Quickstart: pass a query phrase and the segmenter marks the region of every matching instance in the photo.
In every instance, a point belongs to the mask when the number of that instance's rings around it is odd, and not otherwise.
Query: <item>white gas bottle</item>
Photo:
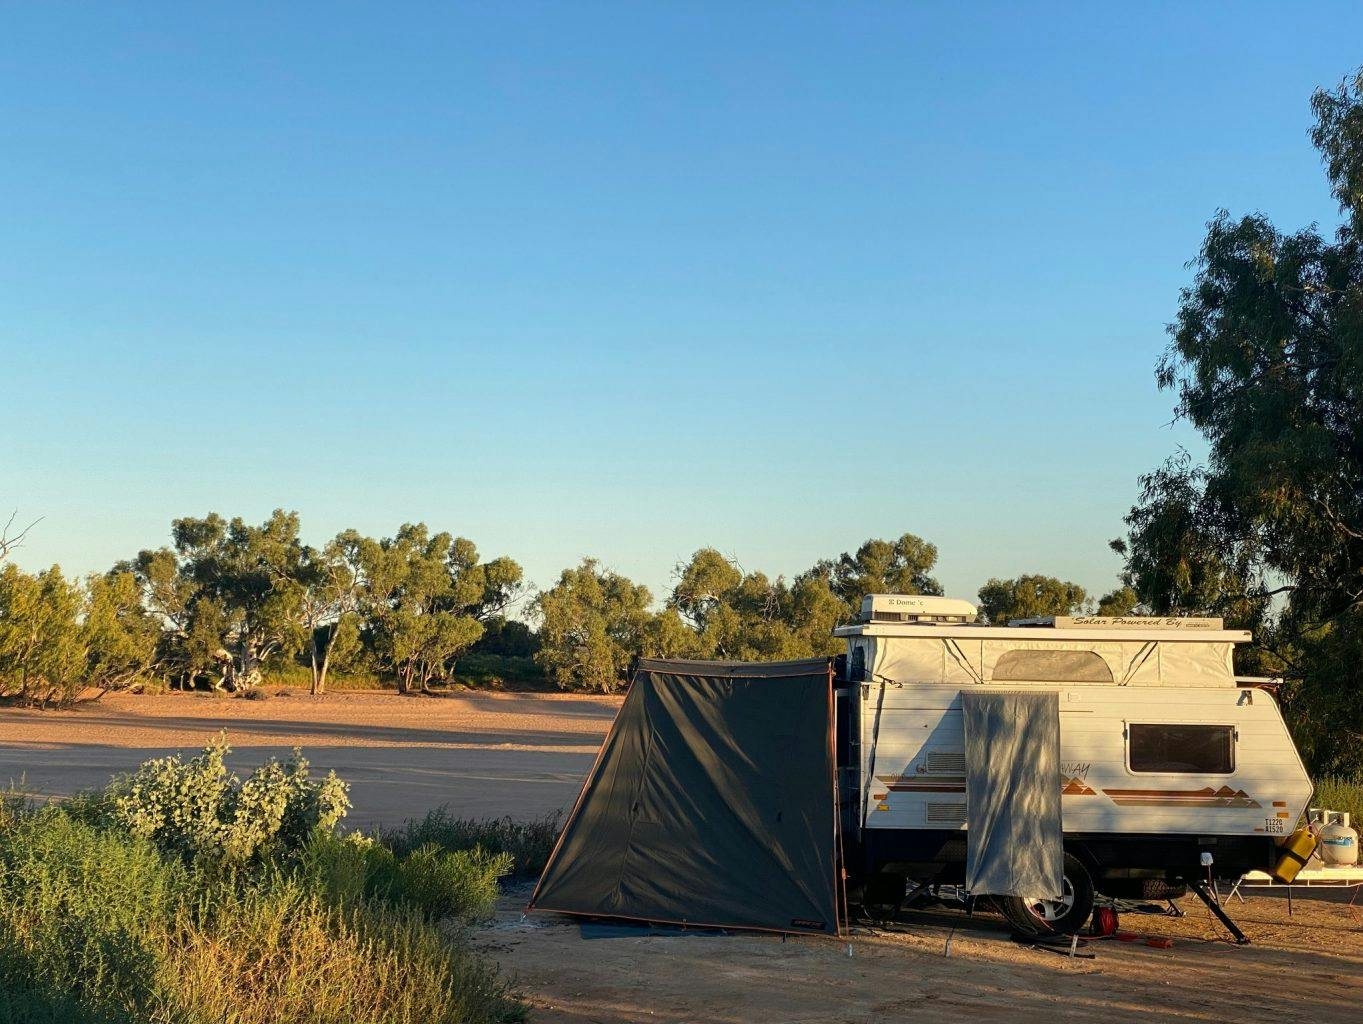
[[[1359,839],[1357,831],[1350,826],[1350,814],[1346,812],[1332,812],[1327,814],[1319,832],[1320,838],[1319,852],[1323,865],[1335,867],[1356,865],[1359,859]]]

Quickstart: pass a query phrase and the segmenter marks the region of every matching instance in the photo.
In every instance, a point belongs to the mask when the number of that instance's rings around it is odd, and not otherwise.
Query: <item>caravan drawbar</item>
[[[897,903],[910,883],[962,883],[965,869],[968,769],[962,704],[967,695],[997,691],[1057,694],[1059,710],[1059,788],[1064,852],[1064,888],[1060,899],[1013,896],[995,900],[1016,924],[1040,931],[1072,932],[1090,915],[1095,889],[1113,897],[1161,898],[1209,872],[1227,878],[1274,864],[1278,840],[1292,831],[1312,796],[1311,782],[1283,721],[1270,684],[1235,677],[1231,654],[1251,636],[1211,618],[1060,616],[981,626],[970,603],[946,598],[879,594],[864,598],[858,623],[834,631],[847,641],[847,654],[839,659],[835,695],[836,764],[845,865],[867,901]]]

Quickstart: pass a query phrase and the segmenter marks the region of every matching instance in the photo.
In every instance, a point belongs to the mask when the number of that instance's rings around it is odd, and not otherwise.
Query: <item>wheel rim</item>
[[[1075,893],[1069,877],[1064,877],[1062,881],[1062,896],[1059,900],[1045,899],[1027,899],[1026,904],[1029,912],[1039,919],[1048,923],[1053,923],[1061,919],[1072,910],[1075,904]]]

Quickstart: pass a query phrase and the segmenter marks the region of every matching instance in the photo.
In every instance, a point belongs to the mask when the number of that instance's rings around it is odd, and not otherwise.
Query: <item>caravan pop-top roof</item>
[[[1225,629],[1220,618],[1061,616],[1014,621],[1006,625],[978,625],[974,605],[957,599],[902,595],[867,595],[861,606],[861,622],[836,628],[833,634],[847,639],[854,662],[862,665],[867,678],[906,683],[953,684],[1017,682],[1217,686],[1236,685],[1232,655],[1234,644],[1250,642],[1249,631]]]
[[[1101,641],[1105,640],[1244,643],[1251,641],[1251,633],[1244,630],[1226,630],[1222,618],[1163,616],[1055,616],[1011,621],[1006,625],[986,625],[976,622],[978,611],[969,601],[945,597],[870,593],[863,598],[859,623],[837,627],[833,634],[840,637],[867,636],[938,638],[956,636],[977,639]]]

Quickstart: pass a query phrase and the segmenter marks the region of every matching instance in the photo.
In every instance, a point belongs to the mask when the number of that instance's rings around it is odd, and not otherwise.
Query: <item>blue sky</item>
[[[19,561],[89,572],[166,539],[171,518],[213,510],[260,519],[277,506],[297,509],[317,542],[348,525],[381,535],[414,518],[473,538],[486,554],[513,554],[542,585],[587,553],[663,593],[674,563],[706,544],[736,555],[745,567],[790,574],[871,537],[913,531],[937,543],[947,592],[969,598],[987,577],[1040,570],[1106,590],[1119,566],[1106,546],[1136,494],[1136,476],[1195,438],[1169,423],[1172,397],[1155,390],[1152,372],[1208,217],[1262,209],[1284,228],[1337,219],[1308,135],[1310,93],[1363,63],[1363,15],[1355,5],[1183,5],[637,4],[22,5],[8,10],[0,40],[0,506],[42,519]]]

